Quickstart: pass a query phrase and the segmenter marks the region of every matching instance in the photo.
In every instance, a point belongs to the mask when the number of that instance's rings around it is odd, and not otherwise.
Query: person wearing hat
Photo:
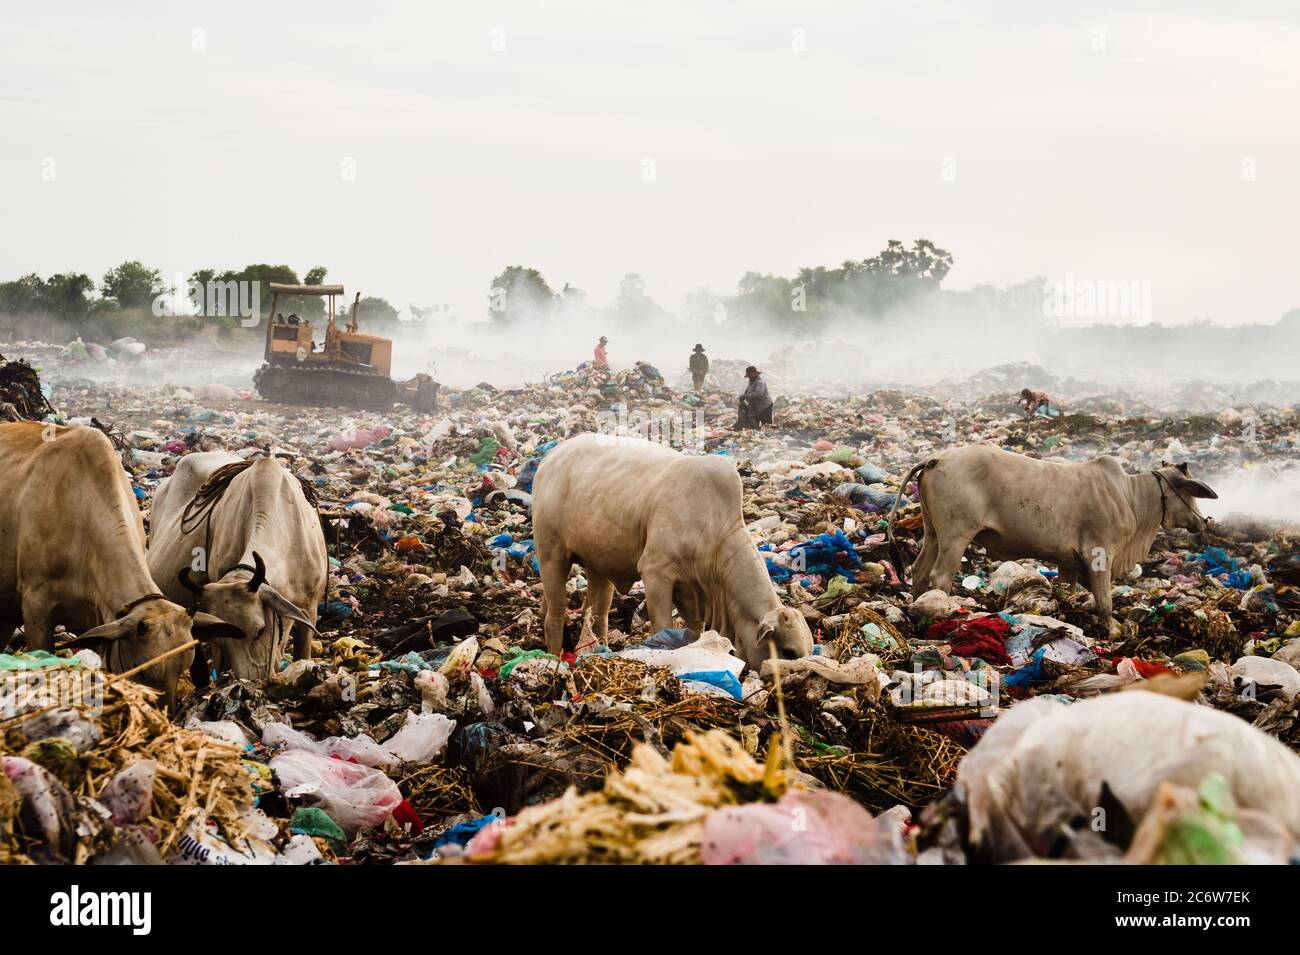
[[[703,389],[706,375],[709,369],[709,360],[705,354],[702,344],[697,343],[694,347],[693,352],[690,357],[688,366],[693,379],[693,390],[698,391]]]
[[[743,429],[755,429],[764,424],[771,425],[773,421],[773,402],[769,394],[766,382],[761,379],[761,372],[753,365],[746,367],[745,376],[748,380],[748,386],[739,400],[739,416],[737,427]]]
[[[608,370],[608,363],[606,347],[608,340],[605,336],[601,336],[594,350],[594,359],[593,363],[595,368]]]

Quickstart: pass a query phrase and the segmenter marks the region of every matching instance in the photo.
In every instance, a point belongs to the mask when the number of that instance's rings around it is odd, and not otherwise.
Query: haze
[[[8,228],[0,230],[3,274],[79,270],[95,276],[131,257],[173,274],[261,262],[329,266],[331,280],[406,306],[448,303],[463,320],[483,318],[489,280],[508,263],[538,267],[556,289],[570,281],[604,305],[625,272],[643,273],[651,295],[672,312],[701,285],[729,293],[746,270],[781,273],[873,255],[890,239],[930,238],[955,256],[945,288],[1014,284],[1035,277],[1150,282],[1152,320],[1271,323],[1295,305],[1294,226],[1300,216],[1299,13],[1291,3],[1091,5],[1010,2],[984,13],[958,3],[373,3],[63,3],[0,12],[0,180]]]

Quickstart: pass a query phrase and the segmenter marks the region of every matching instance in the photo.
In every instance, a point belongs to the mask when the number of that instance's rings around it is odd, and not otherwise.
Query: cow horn
[[[190,568],[184,566],[179,572],[177,578],[178,582],[197,597],[202,594],[202,586],[196,583],[190,575]]]
[[[247,587],[250,592],[256,593],[266,579],[266,570],[264,561],[257,552],[252,552],[255,568],[252,578],[248,582]]]

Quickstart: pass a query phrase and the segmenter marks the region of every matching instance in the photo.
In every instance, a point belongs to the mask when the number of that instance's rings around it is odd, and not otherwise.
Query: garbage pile
[[[53,397],[71,423],[98,415],[119,430],[141,506],[186,452],[216,449],[277,455],[316,491],[331,571],[312,660],[286,660],[265,684],[224,679],[201,691],[185,687],[178,713],[163,717],[139,686],[109,680],[102,708],[60,707],[61,719],[1,710],[0,856],[41,861],[334,862],[958,862],[1048,858],[1131,861],[1289,860],[1300,821],[1293,794],[1300,779],[1300,532],[1281,523],[1229,523],[1209,534],[1161,533],[1152,552],[1114,591],[1115,631],[1098,624],[1087,591],[1061,585],[1054,567],[968,555],[951,596],[933,590],[914,599],[884,531],[897,500],[896,532],[909,565],[923,535],[916,488],[899,483],[916,462],[953,444],[983,442],[1062,461],[1116,453],[1131,472],[1188,460],[1205,479],[1291,465],[1300,451],[1295,408],[1228,409],[1212,417],[1079,412],[1026,416],[1012,388],[965,399],[878,390],[852,396],[784,395],[771,431],[734,432],[736,389],[683,392],[640,367],[613,374],[587,366],[521,389],[443,389],[435,413],[360,414],[327,409],[274,410],[243,389],[64,382]],[[748,670],[722,637],[678,627],[650,633],[640,585],[614,597],[608,634],[598,641],[580,610],[586,586],[580,567],[571,573],[564,654],[546,653],[530,510],[532,481],[549,451],[570,435],[611,428],[733,460],[743,482],[745,523],[782,600],[806,616],[818,642],[812,655]],[[10,655],[0,668],[16,674],[45,669],[32,655]],[[1107,839],[1076,820],[1107,806]],[[808,839],[786,839],[793,810],[811,820]],[[94,668],[60,656],[55,671]]]
[[[22,359],[9,361],[0,353],[0,421],[40,420],[53,411],[43,391],[37,370]]]

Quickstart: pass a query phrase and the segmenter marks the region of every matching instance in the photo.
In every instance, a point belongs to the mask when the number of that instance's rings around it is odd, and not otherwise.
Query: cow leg
[[[970,533],[958,534],[950,533],[939,543],[930,574],[930,589],[937,589],[946,594],[951,592],[955,575],[960,571],[961,562],[967,547],[975,535]]]
[[[558,656],[563,652],[563,642],[567,603],[565,588],[571,565],[571,561],[568,557],[558,558],[548,555],[546,559],[539,560],[539,564],[544,596],[544,631],[548,652]]]
[[[28,651],[39,650],[53,650],[56,623],[53,612],[54,608],[39,600],[30,597],[23,600],[24,646]]]
[[[684,625],[698,635],[703,631],[703,610],[701,602],[693,588],[679,586],[675,595],[675,600],[678,610],[682,617]]]
[[[1090,590],[1094,597],[1096,613],[1100,622],[1109,630],[1112,620],[1111,577],[1109,568],[1097,569],[1090,567],[1089,572]]]
[[[914,599],[930,588],[930,580],[938,550],[938,546],[933,536],[927,533],[923,540],[921,549],[911,571],[912,581],[912,595]]]
[[[646,608],[650,621],[651,632],[655,633],[673,626],[673,594],[674,582],[666,571],[657,570],[652,572],[643,571],[642,576],[646,597]]]
[[[293,655],[295,660],[310,660],[312,656],[312,650],[313,634],[312,630],[300,622],[294,621],[291,628],[293,645]]]
[[[589,572],[587,591],[583,610],[584,614],[588,614],[592,631],[597,640],[603,642],[608,632],[608,616],[614,593],[614,586],[612,581]]]

